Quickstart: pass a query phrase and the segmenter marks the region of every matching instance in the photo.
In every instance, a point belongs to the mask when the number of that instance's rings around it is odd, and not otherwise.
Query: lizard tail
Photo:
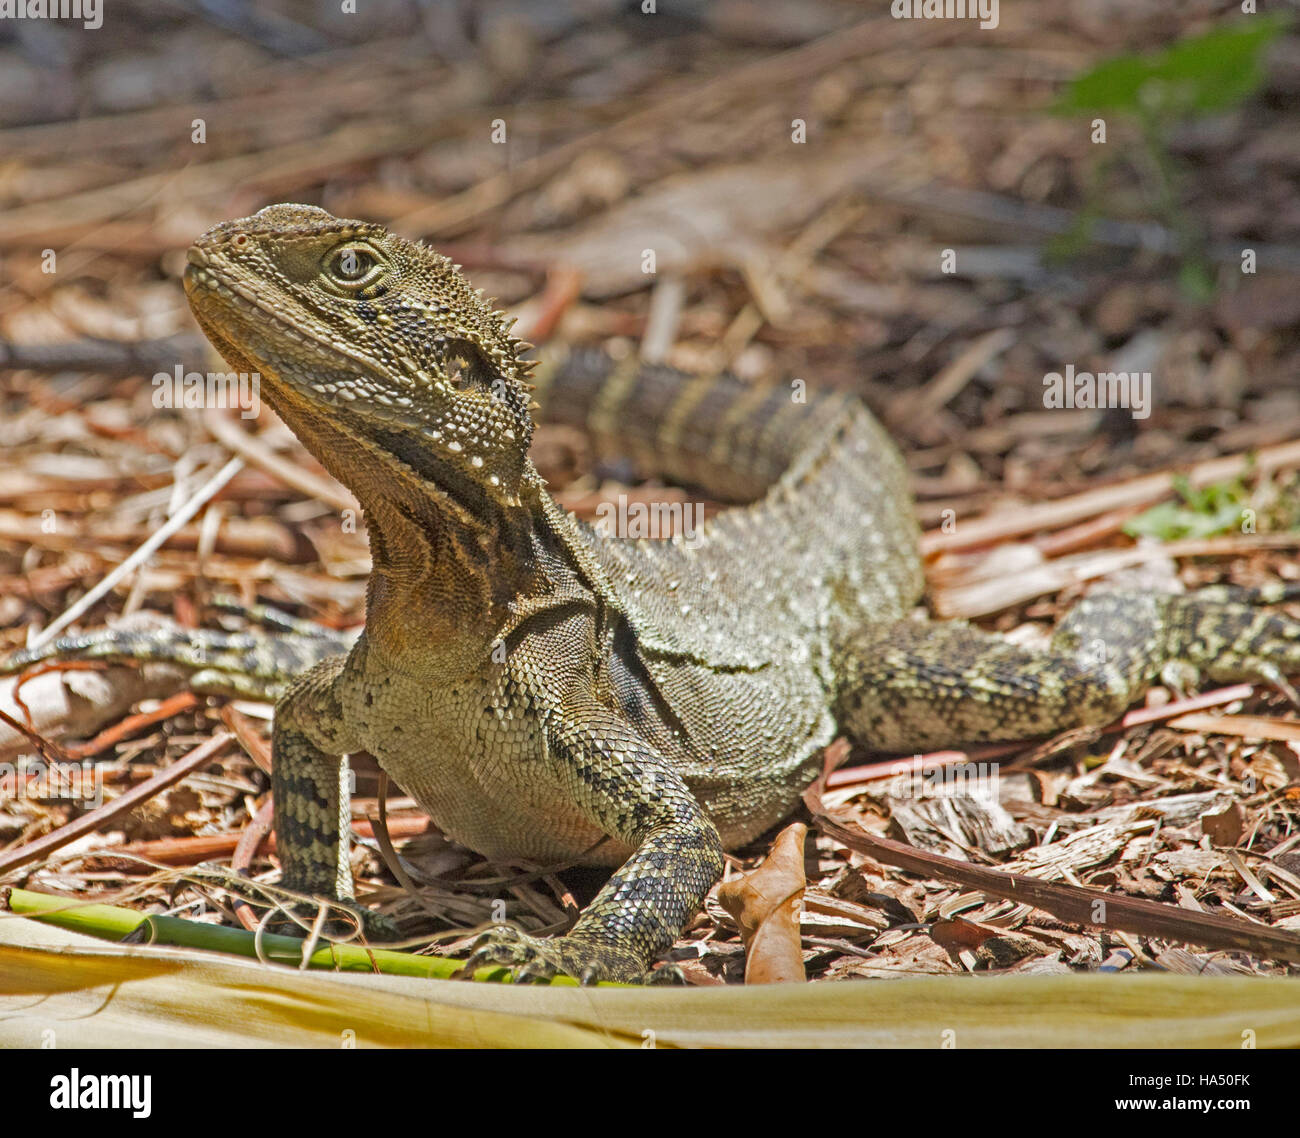
[[[696,376],[661,365],[643,363],[632,356],[620,361],[597,349],[560,350],[543,356],[532,376],[543,421],[573,426],[586,432],[599,459],[631,458],[640,476],[656,476],[681,485],[699,488],[721,501],[744,502],[758,500],[812,441],[831,428],[855,399],[843,393],[808,391],[802,381],[761,385],[746,382],[730,374]]]

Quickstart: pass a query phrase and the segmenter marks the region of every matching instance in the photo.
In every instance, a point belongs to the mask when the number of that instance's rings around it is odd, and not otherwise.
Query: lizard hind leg
[[[837,715],[845,730],[863,745],[881,750],[907,752],[960,744],[1037,738],[1079,726],[1101,724],[1116,718],[1172,666],[1194,671],[1216,682],[1265,681],[1295,697],[1285,677],[1300,672],[1300,621],[1258,606],[1289,599],[1300,591],[1283,587],[1258,590],[1211,589],[1185,596],[1128,592],[1096,593],[1079,602],[1061,622],[1045,650],[1032,650],[959,622],[898,621],[851,637],[839,653]]]

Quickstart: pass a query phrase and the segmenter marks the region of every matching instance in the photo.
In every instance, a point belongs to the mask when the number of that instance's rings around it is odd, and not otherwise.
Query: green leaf
[[[1054,108],[1061,112],[1114,111],[1162,116],[1212,112],[1238,105],[1253,94],[1264,81],[1263,51],[1290,22],[1284,17],[1258,17],[1244,23],[1183,40],[1157,53],[1113,57],[1073,80]]]
[[[1249,502],[1248,492],[1240,480],[1220,482],[1194,490],[1183,476],[1174,478],[1174,487],[1182,502],[1169,501],[1158,504],[1132,519],[1122,529],[1132,537],[1147,536],[1166,541],[1184,538],[1205,538],[1234,531],[1240,525],[1243,508]]]

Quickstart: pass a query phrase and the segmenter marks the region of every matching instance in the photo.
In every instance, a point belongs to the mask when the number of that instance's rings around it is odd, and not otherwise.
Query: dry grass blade
[[[1247,1034],[1261,1047],[1300,1047],[1300,992],[1286,980],[1164,975],[1138,975],[1119,982],[1104,976],[1025,977],[1013,984],[929,978],[883,984],[803,985],[691,989],[552,989],[442,982],[390,976],[333,975],[272,968],[249,961],[142,946],[106,948],[65,931],[0,920],[0,1014],[4,1016],[3,1042],[34,1046],[52,1026],[61,1047],[216,1046],[338,1047],[345,1038],[359,1046],[582,1047],[937,1047],[947,1038],[961,1047],[1240,1047]]]
[[[1113,486],[1103,487],[1056,500],[1028,505],[964,523],[950,533],[933,532],[923,535],[922,548],[928,554],[975,547],[1047,529],[1059,528],[1117,509],[1150,505],[1172,493],[1171,473],[1156,473]],[[1228,455],[1197,464],[1187,472],[1189,486],[1201,487],[1237,476],[1250,464],[1261,475],[1300,464],[1300,440],[1261,449],[1253,454]]]

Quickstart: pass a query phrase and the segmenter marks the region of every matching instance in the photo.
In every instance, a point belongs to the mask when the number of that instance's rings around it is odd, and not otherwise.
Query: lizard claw
[[[685,973],[681,967],[674,963],[666,963],[655,969],[645,972],[640,979],[640,982],[648,986],[679,986],[686,985],[688,981]]]
[[[557,971],[556,967],[552,962],[535,959],[514,970],[514,983],[535,983],[539,982],[548,983],[553,978]]]
[[[549,951],[546,942],[529,936],[508,925],[500,925],[482,934],[475,941],[459,975],[468,979],[478,969],[503,966],[512,970],[514,983],[546,982],[563,969],[556,953]]]
[[[367,941],[390,942],[401,940],[402,934],[396,922],[386,915],[369,909],[360,909],[358,914],[361,918],[363,935]]]
[[[475,941],[459,975],[467,978],[480,968],[502,966],[511,969],[514,982],[547,982],[558,974],[565,974],[586,986],[610,980],[628,983],[648,982],[650,976],[633,956],[612,946],[589,943],[572,937],[535,938],[510,926],[502,925],[485,932]],[[671,978],[654,976],[653,982],[673,982]]]

